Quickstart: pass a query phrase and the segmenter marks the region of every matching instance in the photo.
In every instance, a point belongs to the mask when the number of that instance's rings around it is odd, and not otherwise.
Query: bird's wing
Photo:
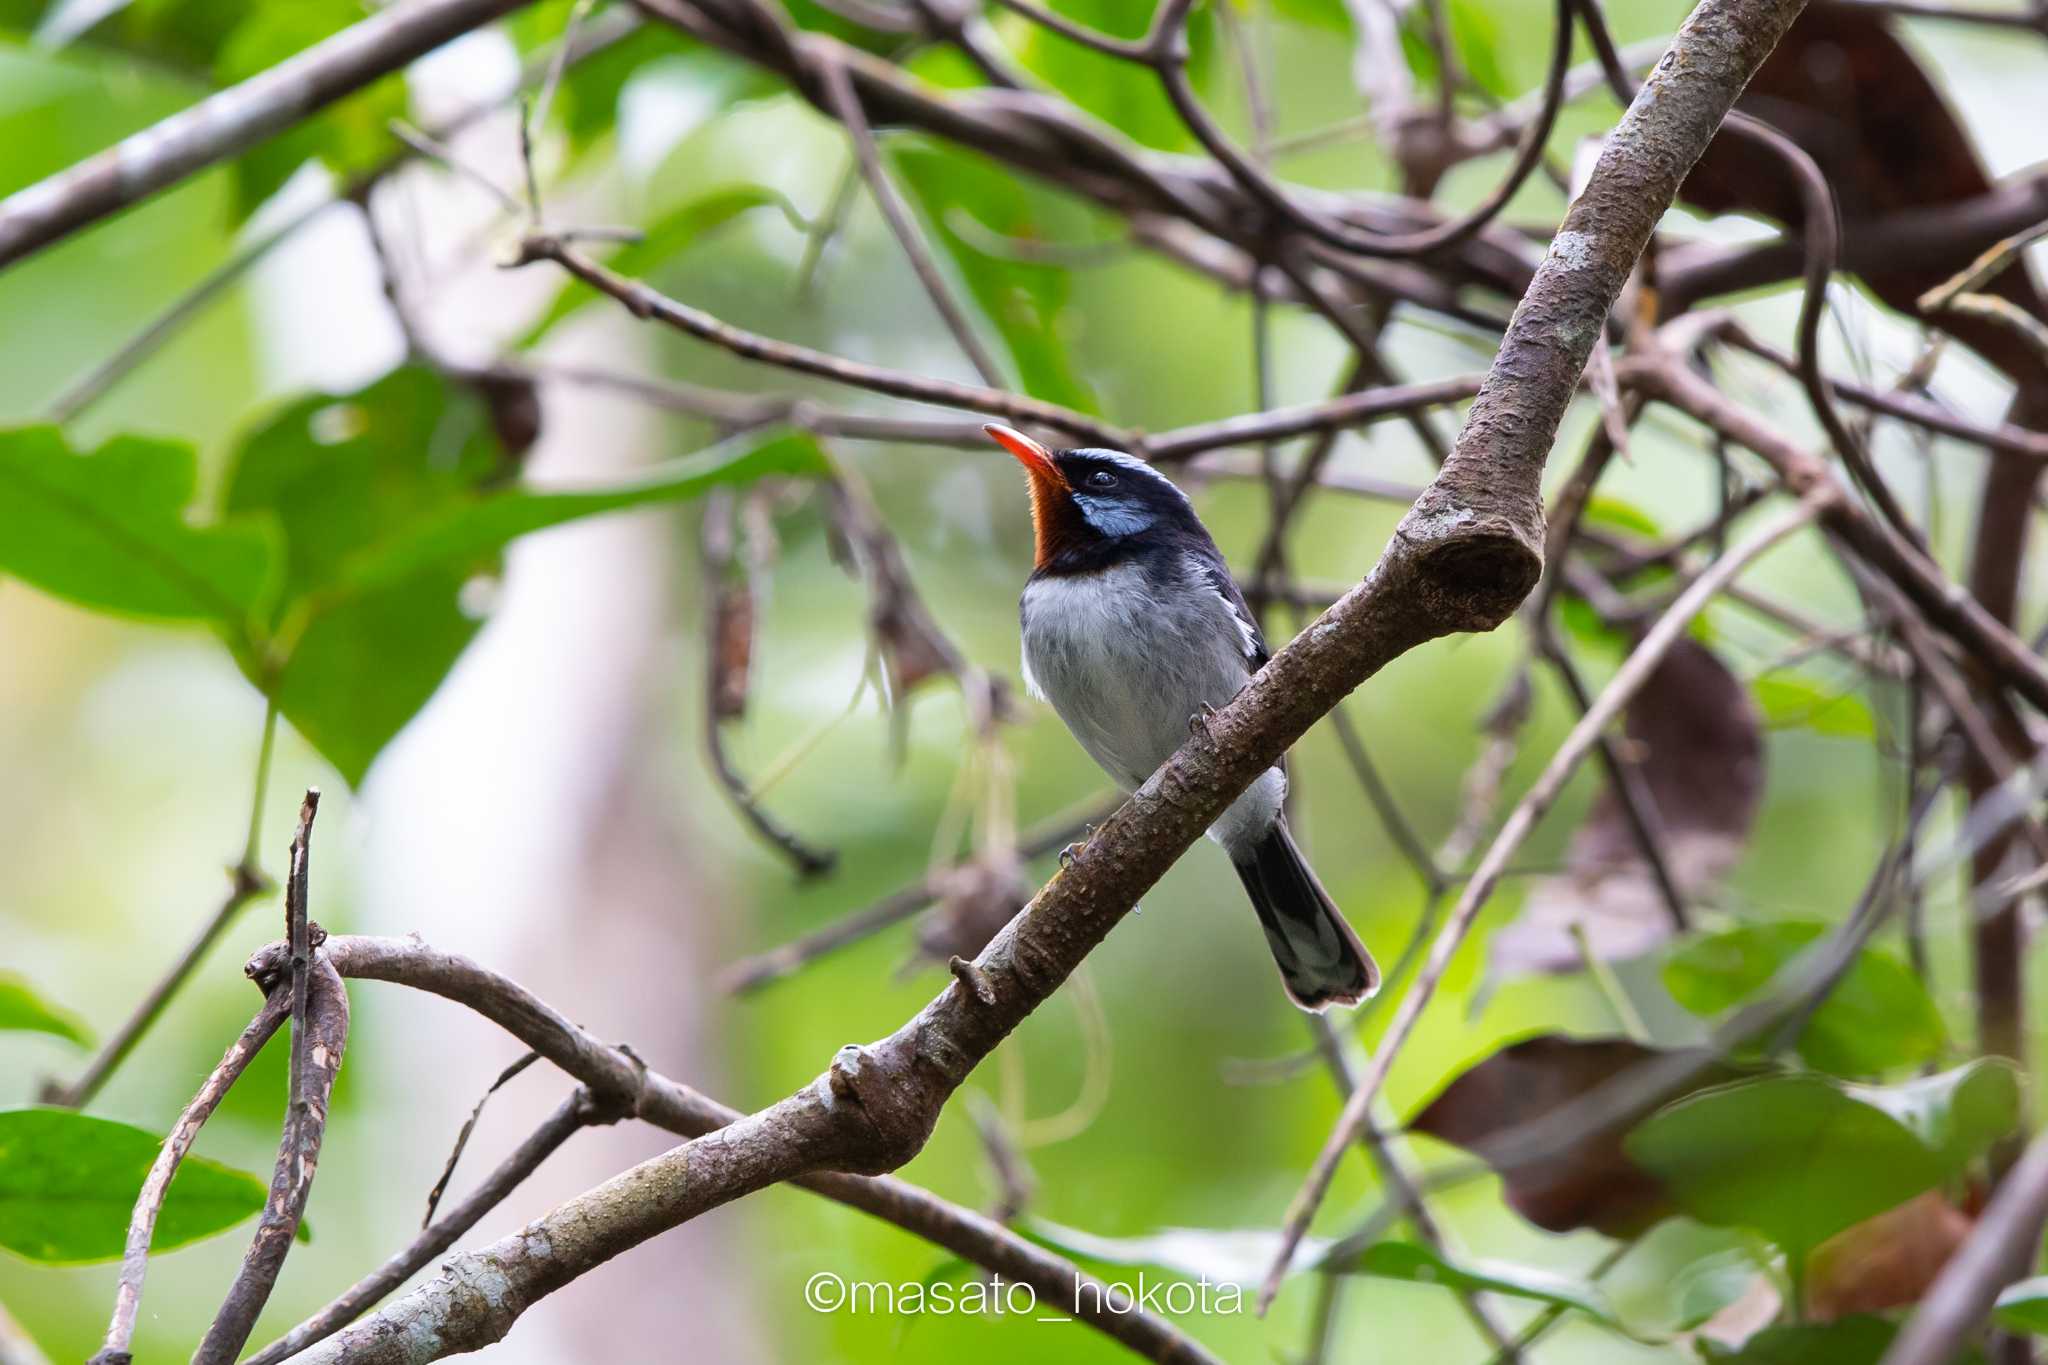
[[[1256,621],[1227,566],[1218,555],[1194,554],[1193,558],[1195,570],[1222,601],[1236,624],[1242,641],[1242,652],[1250,672],[1256,672],[1269,660],[1270,654]]]

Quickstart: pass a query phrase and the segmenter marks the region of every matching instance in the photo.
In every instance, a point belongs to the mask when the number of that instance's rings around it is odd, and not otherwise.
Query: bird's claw
[[[1064,869],[1071,865],[1074,860],[1085,846],[1085,839],[1068,843],[1060,851],[1058,857],[1059,866]]]
[[[1215,706],[1203,700],[1200,704],[1198,711],[1190,716],[1188,723],[1190,733],[1207,738],[1210,734],[1209,721],[1217,712]]]

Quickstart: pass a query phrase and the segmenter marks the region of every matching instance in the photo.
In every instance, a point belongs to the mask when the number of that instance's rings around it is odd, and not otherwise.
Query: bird
[[[1228,703],[1270,658],[1261,632],[1214,540],[1182,490],[1145,462],[1121,451],[1089,447],[1055,450],[1009,426],[990,422],[982,430],[1019,461],[1028,476],[1036,562],[1020,597],[1022,672],[1027,693],[1050,704],[1085,751],[1127,792],[1138,788],[1185,740],[1195,720]],[[1290,1000],[1307,1012],[1360,1003],[1379,988],[1379,968],[1301,853],[1283,817],[1286,776],[1278,764],[1259,776],[1207,831],[1229,856],[1252,904]]]

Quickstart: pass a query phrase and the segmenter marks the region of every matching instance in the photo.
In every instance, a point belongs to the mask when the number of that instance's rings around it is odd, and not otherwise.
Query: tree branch
[[[473,1009],[583,1083],[600,1111],[628,1114],[685,1136],[698,1137],[738,1121],[743,1115],[644,1066],[629,1050],[604,1044],[516,983],[458,955],[436,950],[416,940],[333,935],[325,941],[322,957],[346,978],[382,980],[433,993]],[[1076,1316],[1151,1360],[1196,1365],[1216,1365],[1210,1355],[1166,1320],[1144,1311],[1119,1313],[1108,1307],[1103,1284],[1061,1258],[988,1219],[898,1179],[820,1172],[796,1180],[800,1186],[887,1221],[1014,1281],[1031,1285],[1044,1300],[1075,1307]],[[289,956],[283,944],[273,944],[253,956],[246,970],[260,984],[275,980]]]
[[[233,1365],[267,1301],[299,1227],[316,1172],[327,1121],[329,1102],[346,1046],[350,1013],[346,990],[331,964],[313,959],[314,948],[323,934],[309,919],[309,869],[311,828],[318,808],[319,792],[311,789],[305,795],[290,856],[285,913],[293,1029],[287,1110],[275,1168],[256,1230],[231,1288],[193,1357],[193,1365]]]
[[[376,13],[291,58],[127,138],[110,149],[0,200],[0,269],[150,196],[199,170],[239,154],[342,97],[402,67],[453,38],[481,27],[520,7],[526,0],[408,0]]]

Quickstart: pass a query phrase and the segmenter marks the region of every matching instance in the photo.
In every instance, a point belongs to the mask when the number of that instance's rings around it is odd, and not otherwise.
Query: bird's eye
[[[1088,482],[1091,487],[1102,489],[1115,487],[1118,481],[1115,475],[1105,470],[1099,470],[1092,473],[1089,477]]]

